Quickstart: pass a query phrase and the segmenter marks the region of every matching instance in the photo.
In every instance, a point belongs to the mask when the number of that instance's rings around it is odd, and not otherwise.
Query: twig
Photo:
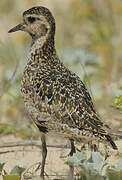
[[[14,142],[10,142],[0,143],[0,148],[14,147],[25,146],[35,146],[39,148],[41,148],[42,147],[41,142],[42,141],[36,140],[29,140],[31,141],[28,140],[26,141],[22,141]],[[69,150],[70,146],[66,144],[47,144],[47,147],[63,148],[68,148]],[[121,138],[122,138],[122,131],[113,131],[109,130],[109,134],[113,136],[115,136]]]
[[[40,152],[40,150],[30,150],[20,149],[22,150],[17,150],[5,151],[0,151],[0,155],[3,154],[10,153],[23,152]]]
[[[39,148],[41,148],[41,141],[34,140],[30,141],[29,140],[25,141],[21,141],[15,142],[10,142],[0,143],[0,148],[14,147],[25,146],[35,146]],[[47,147],[64,148],[69,148],[71,147],[66,144],[47,144]]]
[[[113,136],[115,136],[121,138],[122,138],[122,131],[117,131],[109,130],[109,134]]]
[[[9,151],[0,152],[0,156],[1,154],[12,153],[16,151],[13,150]]]

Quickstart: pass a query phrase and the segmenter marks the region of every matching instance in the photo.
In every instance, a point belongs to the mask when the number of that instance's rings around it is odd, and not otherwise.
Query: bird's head
[[[38,6],[39,7],[34,7],[28,10],[23,13],[23,22],[20,24],[19,24],[13,28],[8,31],[8,33],[10,33],[18,31],[23,31],[28,32],[31,36],[33,40],[35,40],[43,36],[54,36],[55,32],[55,22],[54,18],[51,13],[47,8]]]

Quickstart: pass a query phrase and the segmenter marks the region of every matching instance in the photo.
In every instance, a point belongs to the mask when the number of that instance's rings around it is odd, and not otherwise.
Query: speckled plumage
[[[25,68],[22,80],[21,87],[22,96],[23,96],[26,108],[29,114],[33,120],[37,125],[41,131],[48,134],[49,132],[55,133],[67,138],[77,140],[75,141],[80,141],[87,136],[92,138],[98,138],[99,140],[106,141],[110,142],[110,143],[114,149],[118,149],[112,140],[102,122],[96,112],[93,105],[92,100],[85,86],[78,76],[65,67],[58,57],[55,48],[54,38],[55,32],[55,21],[50,11],[43,7],[35,7],[28,10],[23,13],[23,17],[25,22],[28,17],[31,16],[30,20],[33,21],[32,16],[42,19],[43,23],[41,21],[41,32],[39,35],[39,25],[34,27],[32,30],[25,30],[30,34],[32,38],[32,43],[28,59],[28,62]],[[32,29],[32,25],[28,25],[31,27]],[[34,24],[32,21],[31,24]]]

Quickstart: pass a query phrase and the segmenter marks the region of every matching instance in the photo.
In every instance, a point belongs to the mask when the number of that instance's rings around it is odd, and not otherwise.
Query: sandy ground
[[[0,158],[0,162],[7,162],[4,169],[8,172],[12,171],[11,170],[15,165],[24,166],[30,167],[33,164],[35,169],[38,165],[38,161],[39,163],[41,160],[41,150],[37,147],[33,147],[29,146],[31,147],[20,147],[8,148],[4,148],[0,149]],[[68,154],[69,150],[65,150],[58,148],[48,148],[48,152],[47,156],[46,167],[45,172],[49,175],[56,175],[56,174],[60,175],[65,174],[65,176],[68,172],[68,166],[64,164],[64,158],[61,158],[61,156],[65,156]],[[7,137],[0,138],[0,141],[3,142],[14,142],[22,140],[18,138],[18,139],[13,136],[5,136]],[[1,153],[2,152],[11,151],[13,150],[14,152],[5,153]],[[31,168],[31,171],[33,171],[33,168]],[[47,178],[50,179],[55,179],[53,178]],[[2,178],[0,178],[0,180],[2,180]],[[38,170],[37,175],[39,172]]]
[[[41,151],[39,148],[29,146],[31,147],[24,147],[6,148],[1,148],[0,150],[0,162],[7,162],[4,169],[8,172],[10,172],[10,171],[15,165],[24,166],[30,167],[32,164],[32,168],[29,171],[33,172],[36,167],[37,169],[38,163],[41,159]],[[68,165],[64,164],[65,158],[61,158],[61,156],[65,156],[69,153],[69,149],[65,150],[57,148],[48,148],[48,152],[46,164],[46,168],[45,170],[48,175],[54,175],[47,178],[45,179],[51,179],[55,180],[60,179],[60,175],[68,175],[69,169]],[[8,142],[13,141],[15,142],[21,140],[21,139],[15,137],[11,135],[12,136],[8,136],[0,138],[0,142]],[[109,159],[110,162],[115,163],[119,157],[117,157],[119,156],[114,154],[117,154],[113,152],[113,154]],[[119,150],[119,152],[122,152],[122,140],[121,142],[120,140],[116,142],[118,146]],[[60,142],[58,143],[61,144],[59,139],[58,141],[56,137],[55,136],[54,141]],[[10,151],[14,150],[13,151],[15,152],[1,153],[1,152]],[[38,172],[34,175],[38,175],[40,171],[36,171]],[[32,180],[38,180],[37,176],[35,179]],[[0,179],[1,180],[2,180],[2,176]],[[53,141],[52,138],[51,140]],[[25,180],[24,178],[23,180]],[[49,142],[49,139],[48,140]],[[26,174],[27,176],[27,173]]]

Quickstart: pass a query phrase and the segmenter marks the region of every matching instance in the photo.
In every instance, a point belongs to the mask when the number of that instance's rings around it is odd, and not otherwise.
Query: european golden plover
[[[58,57],[57,52],[56,54],[54,35],[55,37],[55,20],[51,13],[47,8],[43,7],[33,7],[23,13],[23,22],[10,30],[9,29],[9,33],[11,33],[20,30],[29,33],[32,38],[32,42],[27,64],[24,71],[22,80],[21,85],[21,90],[25,105],[28,112],[30,116],[35,123],[38,127],[41,132],[42,136],[42,161],[41,176],[44,177],[44,169],[47,152],[45,134],[53,133],[69,139],[71,142],[71,149],[70,156],[75,152],[74,141],[82,142],[83,138],[88,137],[89,140],[93,138],[103,141],[105,141],[112,145],[113,149],[117,149],[116,145],[113,141],[103,123],[100,118],[97,114],[94,108],[91,97],[87,90],[85,86],[78,76],[65,67]]]

